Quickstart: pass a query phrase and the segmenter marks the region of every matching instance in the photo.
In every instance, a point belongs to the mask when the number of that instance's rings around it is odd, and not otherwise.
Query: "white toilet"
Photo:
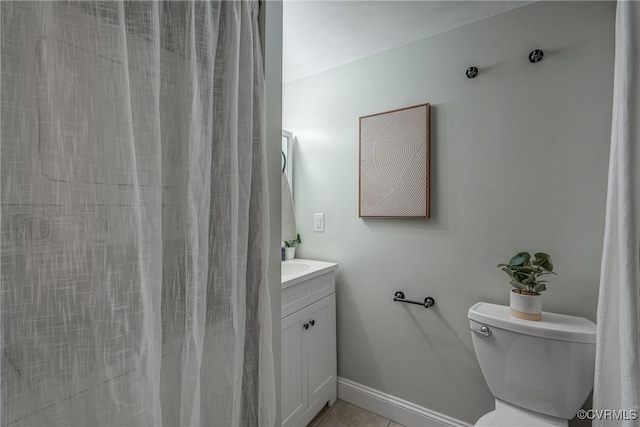
[[[474,348],[487,385],[495,398],[496,408],[479,419],[475,426],[507,427],[568,426],[568,420],[574,417],[592,390],[594,377],[595,359],[596,325],[588,319],[572,316],[544,312],[541,321],[528,321],[512,317],[509,312],[510,307],[480,302],[471,307],[468,313]]]

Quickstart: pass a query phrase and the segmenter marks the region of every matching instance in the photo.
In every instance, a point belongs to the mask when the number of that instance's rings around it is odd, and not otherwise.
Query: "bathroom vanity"
[[[311,260],[294,259],[282,262],[281,324],[282,410],[282,426],[306,426],[326,404],[332,405],[337,397],[336,314],[335,285],[335,272],[338,264]]]

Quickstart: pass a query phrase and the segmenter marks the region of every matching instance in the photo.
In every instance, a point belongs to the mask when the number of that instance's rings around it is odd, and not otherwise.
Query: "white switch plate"
[[[325,224],[324,213],[314,213],[313,231],[316,232],[324,232],[325,230]]]

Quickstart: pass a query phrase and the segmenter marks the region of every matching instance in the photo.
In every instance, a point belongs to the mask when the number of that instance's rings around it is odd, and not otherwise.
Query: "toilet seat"
[[[475,427],[568,427],[568,421],[523,409],[496,399],[496,409],[484,415],[476,422]]]

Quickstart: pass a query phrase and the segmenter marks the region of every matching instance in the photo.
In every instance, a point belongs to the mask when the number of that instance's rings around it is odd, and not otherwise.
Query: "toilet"
[[[478,361],[487,384],[495,400],[495,409],[481,417],[474,426],[499,427],[568,426],[568,420],[574,418],[593,388],[595,360],[596,324],[587,319],[573,316],[544,312],[540,321],[529,321],[511,317],[508,306],[479,302],[469,309],[468,315],[473,343]]]

